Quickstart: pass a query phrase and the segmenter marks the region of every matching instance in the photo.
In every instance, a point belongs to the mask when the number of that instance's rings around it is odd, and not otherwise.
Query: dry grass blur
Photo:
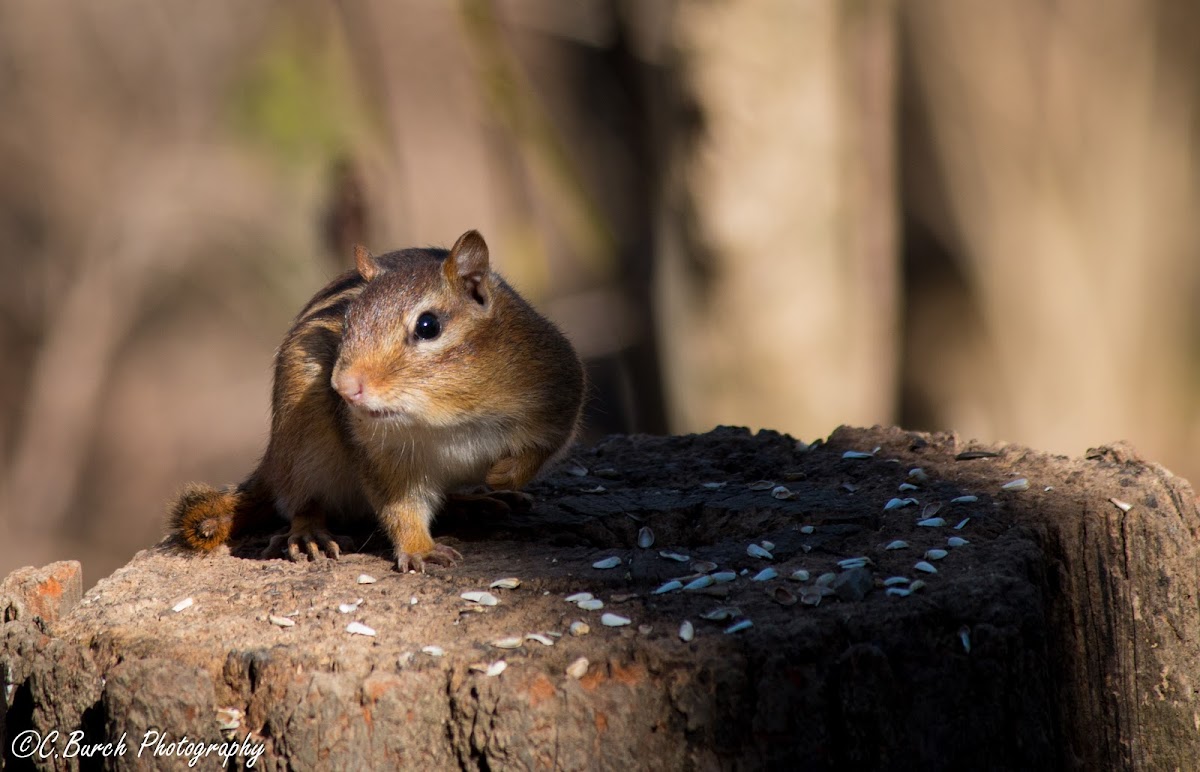
[[[81,557],[89,585],[160,536],[162,503],[186,480],[235,481],[249,469],[265,440],[271,355],[296,308],[345,261],[346,243],[361,238],[374,249],[450,242],[467,227],[481,228],[510,279],[565,328],[588,359],[593,381],[591,432],[697,430],[722,422],[774,427],[811,438],[844,423],[895,422],[1071,452],[1122,437],[1184,475],[1198,476],[1196,301],[1200,231],[1196,230],[1200,12],[1172,2],[1023,0],[1001,4],[947,0],[736,4],[531,0],[162,3],[0,0],[0,271],[0,517],[0,575],[19,565]]]

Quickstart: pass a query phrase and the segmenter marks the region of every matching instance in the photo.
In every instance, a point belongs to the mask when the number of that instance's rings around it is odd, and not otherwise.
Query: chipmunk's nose
[[[357,373],[342,371],[334,375],[332,379],[332,386],[349,404],[358,404],[365,398],[366,392],[363,377]]]

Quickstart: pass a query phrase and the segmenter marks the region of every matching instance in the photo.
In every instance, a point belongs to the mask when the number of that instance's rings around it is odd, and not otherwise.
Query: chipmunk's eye
[[[414,334],[418,339],[427,340],[431,340],[437,337],[441,331],[441,324],[436,314],[429,312],[424,312],[418,318],[414,330]]]

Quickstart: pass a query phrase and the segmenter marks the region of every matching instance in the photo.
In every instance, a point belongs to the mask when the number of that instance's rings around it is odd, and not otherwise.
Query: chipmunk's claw
[[[398,550],[396,556],[398,572],[405,573],[411,570],[420,573],[425,573],[425,563],[447,566],[453,566],[463,559],[461,554],[452,548],[441,544],[434,544],[432,548],[426,552],[411,553]]]
[[[318,530],[274,535],[263,553],[263,558],[272,558],[284,555],[293,562],[301,562],[306,559],[316,561],[326,557],[333,560],[339,560],[342,550],[338,539],[324,529]]]

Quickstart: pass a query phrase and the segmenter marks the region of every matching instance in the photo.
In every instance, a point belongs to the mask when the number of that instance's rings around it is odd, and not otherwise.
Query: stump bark
[[[1193,682],[1200,671],[1196,503],[1189,485],[1119,444],[1073,460],[1005,445],[977,446],[954,437],[879,428],[840,430],[814,449],[781,434],[730,429],[683,437],[613,437],[577,453],[533,486],[534,509],[500,516],[456,513],[440,520],[441,538],[467,556],[460,566],[419,575],[393,572],[385,538],[367,534],[343,560],[296,564],[255,557],[267,539],[259,536],[205,558],[173,554],[164,544],[145,551],[74,603],[43,603],[49,575],[61,584],[64,567],[12,575],[0,591],[0,667],[6,682],[4,758],[9,768],[186,768],[181,741],[262,747],[255,768],[491,768],[1122,769],[1189,769],[1200,756],[1200,702]],[[16,739],[59,732],[58,756],[24,758]],[[72,730],[86,743],[128,743],[85,759],[60,755]],[[698,560],[717,564],[707,588],[653,592],[675,578],[686,583],[707,569]],[[605,608],[585,611],[565,597],[590,592]],[[464,600],[467,591],[489,591],[499,602],[492,607]],[[515,589],[488,587],[501,576],[521,579]],[[373,637],[346,631],[352,621],[374,629]],[[581,657],[588,663],[580,678],[565,671]],[[685,619],[695,628],[692,641],[679,638]],[[616,568],[592,567],[606,557],[620,558]],[[587,634],[571,635],[571,622],[585,622]],[[606,627],[604,613],[630,622]],[[148,736],[161,741],[137,754]]]

